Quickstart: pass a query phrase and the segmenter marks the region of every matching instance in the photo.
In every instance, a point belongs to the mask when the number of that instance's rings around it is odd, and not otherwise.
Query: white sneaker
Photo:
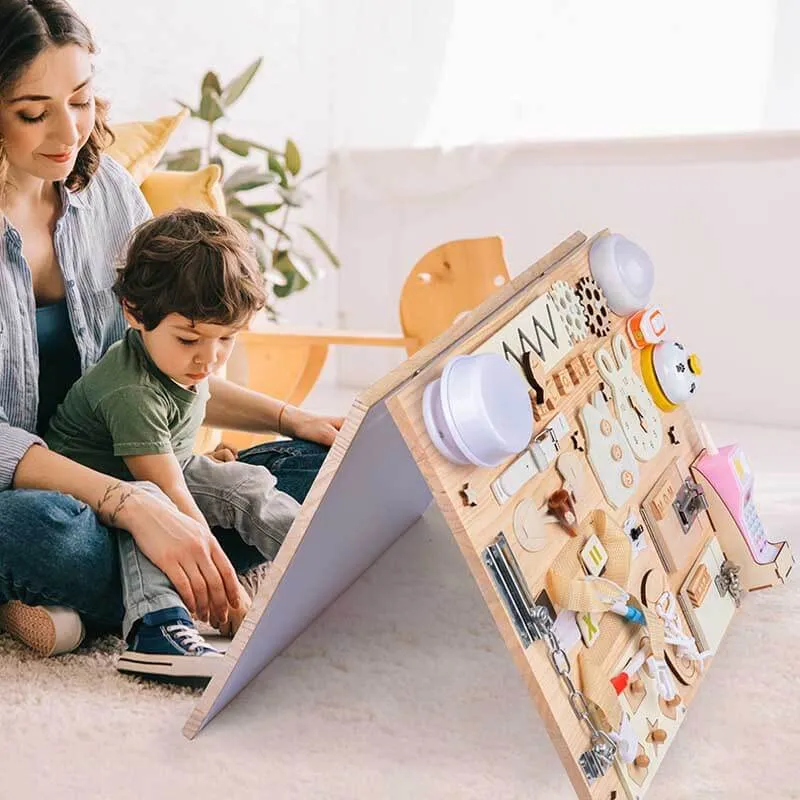
[[[72,609],[58,606],[31,606],[15,600],[0,605],[0,628],[41,655],[47,657],[73,651],[81,644],[85,635],[85,628],[78,613]]]

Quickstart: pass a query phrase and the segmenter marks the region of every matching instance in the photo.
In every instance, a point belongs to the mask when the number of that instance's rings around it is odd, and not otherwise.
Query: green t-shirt
[[[52,418],[45,440],[50,448],[82,464],[124,480],[133,479],[123,460],[124,456],[173,453],[182,464],[192,453],[196,436],[204,418],[209,392],[206,380],[192,389],[184,388],[159,370],[148,355],[138,331],[129,329],[123,339],[111,346],[101,360],[74,384]]]

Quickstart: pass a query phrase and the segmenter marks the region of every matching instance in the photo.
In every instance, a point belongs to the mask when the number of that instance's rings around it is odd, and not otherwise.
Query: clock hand
[[[648,432],[646,421],[642,413],[635,403],[631,395],[628,395],[628,400],[629,404],[637,416],[641,427],[645,432]]]

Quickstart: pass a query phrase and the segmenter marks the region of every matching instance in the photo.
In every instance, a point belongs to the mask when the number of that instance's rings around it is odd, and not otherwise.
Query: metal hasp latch
[[[527,648],[532,642],[541,639],[545,632],[540,621],[540,616],[534,613],[534,605],[522,576],[517,562],[503,533],[500,533],[493,543],[486,548],[483,555],[484,560],[523,644]]]
[[[584,723],[590,734],[590,749],[579,755],[579,764],[589,784],[603,776],[613,763],[617,748],[616,744],[605,731],[598,728],[591,715],[587,699],[572,681],[569,657],[560,644],[553,630],[553,620],[547,608],[533,602],[515,557],[503,533],[499,533],[495,541],[483,551],[483,559],[523,643],[526,648],[533,642],[543,640],[547,648],[549,661],[564,687],[571,707],[578,720]]]
[[[729,593],[735,602],[738,608],[741,604],[741,599],[742,591],[739,578],[740,567],[732,562],[727,558],[720,567],[720,572],[715,579],[715,584],[717,589],[722,597]]]
[[[708,509],[708,503],[704,493],[702,487],[691,479],[687,477],[678,492],[677,497],[673,502],[673,507],[677,515],[684,533],[688,532],[699,514]]]

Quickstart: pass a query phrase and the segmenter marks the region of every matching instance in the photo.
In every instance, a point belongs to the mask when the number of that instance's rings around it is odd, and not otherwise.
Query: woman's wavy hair
[[[77,45],[86,48],[91,55],[97,51],[90,30],[65,0],[0,0],[0,103],[36,57],[51,46]],[[73,170],[64,183],[69,190],[78,191],[86,187],[99,166],[101,153],[115,139],[107,123],[108,102],[95,97],[96,119],[91,135],[79,153]],[[0,137],[0,200],[5,193],[7,177],[7,162]]]

